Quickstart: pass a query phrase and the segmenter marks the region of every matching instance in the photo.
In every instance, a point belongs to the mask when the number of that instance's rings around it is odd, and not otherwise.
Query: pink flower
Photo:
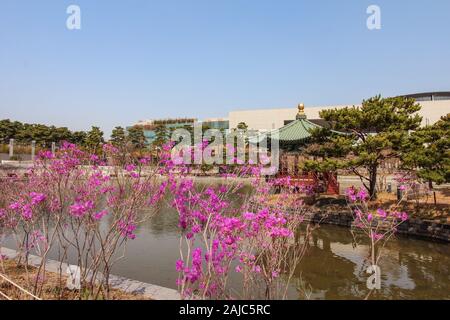
[[[103,148],[103,151],[108,152],[114,154],[118,152],[119,151],[118,148],[115,147],[111,144],[104,144],[102,148]]]
[[[387,216],[387,212],[384,210],[380,208],[378,209],[377,210],[378,215],[382,218],[386,218]]]
[[[352,202],[355,202],[357,199],[357,197],[355,193],[355,188],[353,187],[351,187],[346,190],[346,195],[348,199]]]
[[[22,208],[22,203],[19,201],[12,203],[9,205],[9,208],[13,210],[17,210]]]
[[[74,204],[70,206],[70,212],[73,216],[77,217],[81,217],[85,215],[88,211],[93,209],[94,207],[94,202],[90,200],[89,200],[85,202],[77,202]]]
[[[367,221],[370,222],[373,220],[373,216],[370,212],[367,217]]]
[[[26,204],[28,205],[24,205],[22,209],[22,215],[25,220],[31,220],[33,215],[32,208],[31,210],[31,205]]]
[[[139,174],[135,172],[131,172],[130,175],[131,177],[136,179],[139,178]]]
[[[93,154],[91,156],[90,154],[90,159],[92,162],[96,162],[99,161],[99,157],[97,155]]]
[[[406,185],[400,185],[399,189],[402,191],[405,191],[407,189]]]
[[[253,267],[253,271],[257,273],[261,273],[261,267],[257,265]]]
[[[194,225],[192,228],[192,232],[194,233],[198,233],[202,230],[201,229],[200,225]]]
[[[30,194],[31,200],[31,204],[34,205],[38,204],[42,202],[46,199],[46,195],[41,193],[39,193],[31,192]]]
[[[133,222],[129,221],[127,222],[123,220],[120,220],[118,223],[118,227],[121,234],[124,238],[127,238],[133,240],[136,238],[136,235],[133,233],[137,227]]]
[[[48,159],[53,159],[54,156],[52,152],[50,151],[41,151],[40,153],[39,151],[38,158],[43,160]]]
[[[235,269],[235,272],[240,273],[241,273],[243,269],[242,270],[242,266],[238,265],[237,265]]]
[[[243,214],[244,218],[244,219],[249,220],[254,220],[256,217],[254,213],[248,212],[246,212]]]
[[[274,237],[289,237],[293,236],[292,232],[289,229],[285,228],[280,228],[276,227],[272,229],[271,236]]]
[[[384,236],[383,234],[379,234],[373,233],[372,235],[372,239],[376,241],[381,240]]]
[[[129,164],[125,166],[125,170],[129,172],[131,172],[135,170],[137,168],[136,165],[132,164]]]
[[[177,260],[176,263],[176,271],[180,272],[183,271],[184,267],[184,263],[183,260],[179,259],[181,260]]]
[[[105,210],[101,210],[103,211],[100,211],[94,214],[93,217],[96,220],[101,220],[104,216],[108,214],[109,213]]]
[[[363,201],[367,200],[368,196],[368,193],[363,189],[362,189],[358,192],[357,197],[362,201]]]
[[[146,165],[150,163],[151,162],[151,158],[149,157],[144,157],[142,158],[138,161],[142,164]]]
[[[401,215],[401,220],[404,221],[408,220],[409,218],[408,214],[406,212],[402,212]]]

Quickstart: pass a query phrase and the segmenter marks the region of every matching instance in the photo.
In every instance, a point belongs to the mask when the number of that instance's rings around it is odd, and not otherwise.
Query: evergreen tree
[[[87,134],[85,141],[85,145],[88,149],[91,152],[99,154],[101,152],[100,148],[101,146],[104,142],[103,133],[100,129],[99,127],[93,126],[92,128]]]
[[[334,109],[321,111],[320,116],[329,122],[333,130],[345,132],[347,135],[335,135],[332,130],[325,129],[313,132],[313,140],[316,150],[308,150],[311,155],[323,157],[323,161],[310,161],[306,164],[310,167],[315,167],[319,169],[342,168],[348,169],[359,177],[372,198],[376,198],[376,183],[380,165],[388,159],[400,157],[402,149],[408,139],[410,130],[417,130],[421,122],[421,117],[415,113],[420,110],[420,106],[412,99],[400,97],[384,98],[377,96],[363,101],[361,107],[348,107],[341,109]]]
[[[405,151],[402,156],[403,165],[410,170],[417,170],[417,176],[428,182],[432,189],[432,183],[441,184],[450,182],[450,113],[442,118],[432,126],[427,126],[418,130],[412,134],[404,147]]]
[[[76,131],[71,134],[71,138],[68,140],[72,143],[76,144],[80,146],[85,146],[86,144],[87,133],[83,131]]]
[[[154,141],[153,142],[152,146],[155,148],[161,148],[168,140],[168,133],[169,135],[167,128],[164,124],[160,124],[155,127],[155,134],[156,136]]]
[[[145,147],[146,143],[146,139],[144,133],[143,128],[139,126],[133,126],[127,130],[128,132],[127,140],[130,142],[133,147],[137,149],[141,149]]]
[[[110,140],[113,145],[117,147],[123,147],[126,142],[126,136],[124,128],[118,126],[113,129]]]

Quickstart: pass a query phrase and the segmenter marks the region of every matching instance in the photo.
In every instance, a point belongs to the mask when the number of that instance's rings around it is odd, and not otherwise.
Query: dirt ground
[[[81,299],[79,291],[65,288],[66,277],[59,278],[56,273],[48,272],[45,275],[43,288],[42,292],[38,298],[45,300],[68,300],[89,299],[89,296],[81,294]],[[31,293],[33,292],[33,285],[36,278],[37,269],[28,265],[28,273],[24,266],[18,266],[16,261],[8,260],[0,260],[0,274],[4,276],[22,288]],[[13,285],[2,277],[0,277],[0,300],[34,300],[34,297]],[[142,300],[143,296],[125,293],[118,290],[111,290],[110,295],[110,300]],[[59,288],[64,288],[62,292],[60,292]],[[101,295],[98,299],[105,299]],[[60,281],[63,285],[59,285]]]
[[[417,218],[429,220],[438,220],[443,223],[450,223],[450,189],[442,189],[440,190],[436,190],[436,204],[434,204],[434,197],[433,193],[416,198],[404,200],[401,206],[395,209],[407,212],[412,218]],[[340,196],[321,195],[313,199],[298,194],[298,197],[304,198],[306,204],[321,209],[340,211],[349,210],[345,196],[340,195]],[[374,210],[378,208],[393,209],[397,204],[397,197],[396,193],[379,193],[377,200],[370,202],[370,208]],[[271,201],[276,204],[278,195],[273,195]]]

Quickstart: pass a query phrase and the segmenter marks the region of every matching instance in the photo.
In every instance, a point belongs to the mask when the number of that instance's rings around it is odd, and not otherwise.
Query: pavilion
[[[327,122],[323,120],[308,120],[304,110],[304,104],[298,104],[298,112],[295,120],[280,128],[258,136],[248,141],[251,143],[257,143],[265,139],[274,139],[278,140],[280,149],[280,165],[278,177],[290,176],[293,183],[314,186],[329,194],[339,194],[339,185],[337,181],[337,174],[334,172],[321,173],[315,172],[303,172],[298,165],[303,161],[311,158],[302,154],[302,150],[311,142],[312,132],[314,129],[328,128],[329,126]],[[345,133],[331,130],[338,134],[345,134]]]

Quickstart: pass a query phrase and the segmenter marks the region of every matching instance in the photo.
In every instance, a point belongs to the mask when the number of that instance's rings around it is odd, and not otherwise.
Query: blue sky
[[[426,91],[450,90],[450,1],[446,0],[370,0],[317,0],[313,1],[217,0],[152,1],[148,0],[109,1],[103,0],[44,0],[38,1],[0,0],[0,118],[67,126],[72,129],[87,129],[93,124],[101,126],[108,134],[114,125],[129,125],[140,119],[185,116],[201,118],[227,116],[228,111],[239,109],[293,107],[300,101],[308,105],[352,104],[379,93],[385,96]],[[366,28],[366,9],[372,3],[381,7],[382,30],[371,31]],[[69,31],[66,27],[66,7],[71,4],[80,5],[82,30]]]

